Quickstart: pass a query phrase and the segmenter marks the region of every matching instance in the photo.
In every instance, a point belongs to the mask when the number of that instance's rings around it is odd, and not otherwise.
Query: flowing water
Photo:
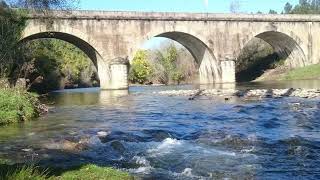
[[[320,179],[320,99],[311,100],[296,98],[268,99],[257,101],[248,101],[237,99],[226,101],[215,98],[202,97],[190,102],[187,97],[175,97],[155,95],[153,91],[172,89],[193,89],[192,85],[172,87],[132,87],[129,91],[101,91],[97,89],[86,89],[68,90],[52,93],[49,100],[55,103],[48,114],[35,121],[0,128],[0,157],[10,159],[15,162],[35,161],[44,166],[55,166],[65,168],[88,163],[104,166],[112,166],[128,172],[144,179]],[[302,81],[306,84],[295,83],[269,84],[244,84],[237,88],[260,87],[301,87],[320,88],[320,81]]]

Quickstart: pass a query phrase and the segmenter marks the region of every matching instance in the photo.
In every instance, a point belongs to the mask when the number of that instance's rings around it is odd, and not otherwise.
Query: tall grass
[[[9,171],[5,177],[4,178],[4,179],[11,180],[46,180],[47,178],[47,173],[46,171],[42,171],[37,168],[38,167],[31,165],[33,166],[25,166],[16,170],[12,172]]]

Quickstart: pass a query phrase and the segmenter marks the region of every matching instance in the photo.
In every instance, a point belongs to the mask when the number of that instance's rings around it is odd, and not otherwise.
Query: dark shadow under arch
[[[238,82],[250,81],[254,80],[263,74],[265,70],[269,69],[274,63],[279,63],[279,61],[282,61],[290,68],[305,66],[306,59],[303,51],[297,42],[297,41],[285,33],[273,31],[267,31],[257,35],[248,42],[247,43],[238,56],[237,61],[236,78]],[[249,46],[271,47],[273,51],[273,53],[268,54],[264,57],[260,57],[252,61],[250,65],[244,70],[239,71],[239,64],[244,63],[241,61],[248,61],[248,59],[243,59],[241,58],[246,57],[245,53],[248,53],[248,48]],[[250,55],[254,55],[254,54],[259,52],[249,52]],[[260,51],[267,50],[265,49],[261,50],[257,47]],[[251,49],[255,49],[254,47]]]
[[[263,40],[272,46],[277,54],[278,54],[280,58],[286,59],[292,55],[294,55],[298,56],[298,60],[302,60],[302,62],[298,62],[304,64],[306,57],[305,59],[305,55],[303,51],[297,42],[297,41],[288,35],[284,33],[273,31],[268,31],[259,34],[255,37],[262,39]]]

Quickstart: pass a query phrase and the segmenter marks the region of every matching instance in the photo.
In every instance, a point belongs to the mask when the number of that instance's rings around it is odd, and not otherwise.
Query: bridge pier
[[[127,59],[121,58],[115,58],[115,59],[108,61],[104,61],[102,60],[97,62],[98,68],[98,72],[100,80],[100,88],[104,90],[119,90],[128,89],[129,85],[128,83],[128,79],[129,63]]]
[[[228,56],[227,56],[219,61],[217,60],[213,60],[209,58],[204,59],[202,62],[199,70],[200,74],[200,84],[206,84],[227,83],[234,83],[236,82],[235,73],[235,61],[231,58]]]
[[[221,83],[234,83],[236,82],[235,67],[236,69],[235,65],[235,61],[228,58],[227,58],[221,61]]]

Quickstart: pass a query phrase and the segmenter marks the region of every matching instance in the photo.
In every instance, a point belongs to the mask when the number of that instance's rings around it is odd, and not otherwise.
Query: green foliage
[[[188,51],[183,49],[178,49],[173,42],[159,49],[151,51],[138,51],[133,61],[132,66],[130,72],[129,80],[134,83],[138,82],[138,83],[142,84],[152,82],[150,83],[173,84],[179,84],[189,78],[193,80],[190,76],[195,76],[197,73],[197,68],[195,64],[194,60],[192,56]]]
[[[73,170],[67,171],[58,176],[50,175],[49,170],[41,170],[40,168],[33,165],[28,165],[21,167],[15,167],[13,166],[7,167],[6,172],[0,172],[0,179],[17,180],[87,180],[91,179],[108,180],[132,180],[135,178],[128,174],[129,173],[119,171],[112,168],[106,167],[97,167],[99,166],[89,164],[78,168],[73,168]]]
[[[4,125],[12,123],[31,120],[33,118],[39,115],[40,112],[39,112],[37,108],[38,104],[40,104],[38,100],[36,95],[23,91],[12,89],[0,89],[0,125]]]
[[[270,9],[269,12],[269,14],[277,14],[277,11]]]
[[[162,58],[161,62],[165,69],[168,73],[169,74],[176,69],[176,67],[175,63],[177,59],[178,56],[176,47],[175,46],[171,44],[170,46],[166,48],[162,57]]]
[[[285,5],[284,9],[284,13],[287,14],[291,12],[293,7],[288,1]]]
[[[1,1],[0,6],[0,78],[9,78],[11,83],[14,84],[14,81],[21,77],[22,70],[26,74],[28,70],[35,70],[30,67],[30,63],[36,66],[38,59],[45,59],[64,60],[63,63],[58,62],[55,64],[60,65],[58,69],[64,72],[68,71],[67,75],[78,78],[83,67],[86,67],[81,58],[83,53],[70,46],[62,46],[59,53],[61,54],[53,56],[50,50],[57,50],[58,42],[48,43],[38,43],[38,46],[34,45],[30,51],[26,51],[26,45],[22,46],[19,43],[23,30],[26,25],[26,18],[27,10],[20,10],[23,9],[50,10],[51,9],[70,9],[75,1],[71,0],[14,0],[12,1]],[[38,69],[44,69],[43,72],[46,70],[52,69],[54,63],[48,63],[50,67],[38,68]],[[80,59],[79,61],[69,62],[75,59]],[[29,53],[33,50],[38,52]],[[21,9],[11,9],[12,7]],[[43,51],[46,47],[48,51]],[[47,73],[50,77],[52,73]],[[45,64],[42,61],[40,64]],[[9,5],[5,3],[9,2]]]
[[[15,11],[5,7],[1,6],[0,7],[0,77],[7,77],[11,75],[12,71],[14,71],[21,62],[21,58],[18,58],[20,54],[19,50],[17,47],[17,45],[21,37],[21,34],[26,24],[26,20],[23,11]]]
[[[285,74],[281,79],[282,80],[296,80],[311,79],[320,78],[320,64],[315,64],[317,65],[312,65],[300,68],[294,69]]]
[[[179,70],[177,65],[178,55],[178,51],[175,45],[171,44],[166,48],[165,48],[164,52],[161,56],[160,54],[160,63],[164,68],[165,74],[167,75],[167,79],[175,82],[179,84],[184,78],[183,73]],[[169,82],[165,83],[168,84]]]
[[[12,180],[10,179],[19,180],[45,180],[47,179],[46,176],[47,175],[45,171],[40,171],[37,167],[33,166],[25,166],[21,168],[19,168],[12,173],[9,172],[6,176],[5,179]]]
[[[78,170],[70,171],[62,174],[60,179],[63,180],[86,180],[90,179],[109,180],[128,180],[135,179],[127,173],[123,172],[121,172],[112,168],[105,168],[99,167],[95,165],[87,165],[82,167]]]
[[[129,75],[129,80],[135,83],[139,83],[142,84],[146,82],[151,75],[153,71],[153,70],[149,63],[147,59],[147,52],[142,50],[139,50],[136,54],[133,60],[131,69]]]
[[[177,84],[181,84],[180,83],[184,78],[184,77],[183,73],[178,70],[174,71],[176,72],[173,72],[172,76],[172,80],[174,80]]]
[[[67,10],[73,8],[79,3],[79,0],[10,0],[10,3],[15,7],[27,9],[31,9],[43,11],[52,10],[52,9]]]
[[[319,14],[320,12],[320,0],[299,0],[299,4],[297,5],[293,8],[293,7],[290,3],[286,3],[285,7],[284,8],[284,12],[288,14]]]
[[[91,78],[95,72],[93,63],[87,56],[85,53],[75,46],[69,43],[56,39],[41,39],[28,42],[24,46],[24,52],[25,66],[23,67],[24,77],[28,79],[33,82],[39,77],[43,77],[43,81],[39,83],[35,83],[31,88],[32,90],[35,89],[39,92],[43,93],[52,90],[63,88],[64,80],[69,84],[84,84],[91,81]],[[84,74],[89,80],[84,79]]]

